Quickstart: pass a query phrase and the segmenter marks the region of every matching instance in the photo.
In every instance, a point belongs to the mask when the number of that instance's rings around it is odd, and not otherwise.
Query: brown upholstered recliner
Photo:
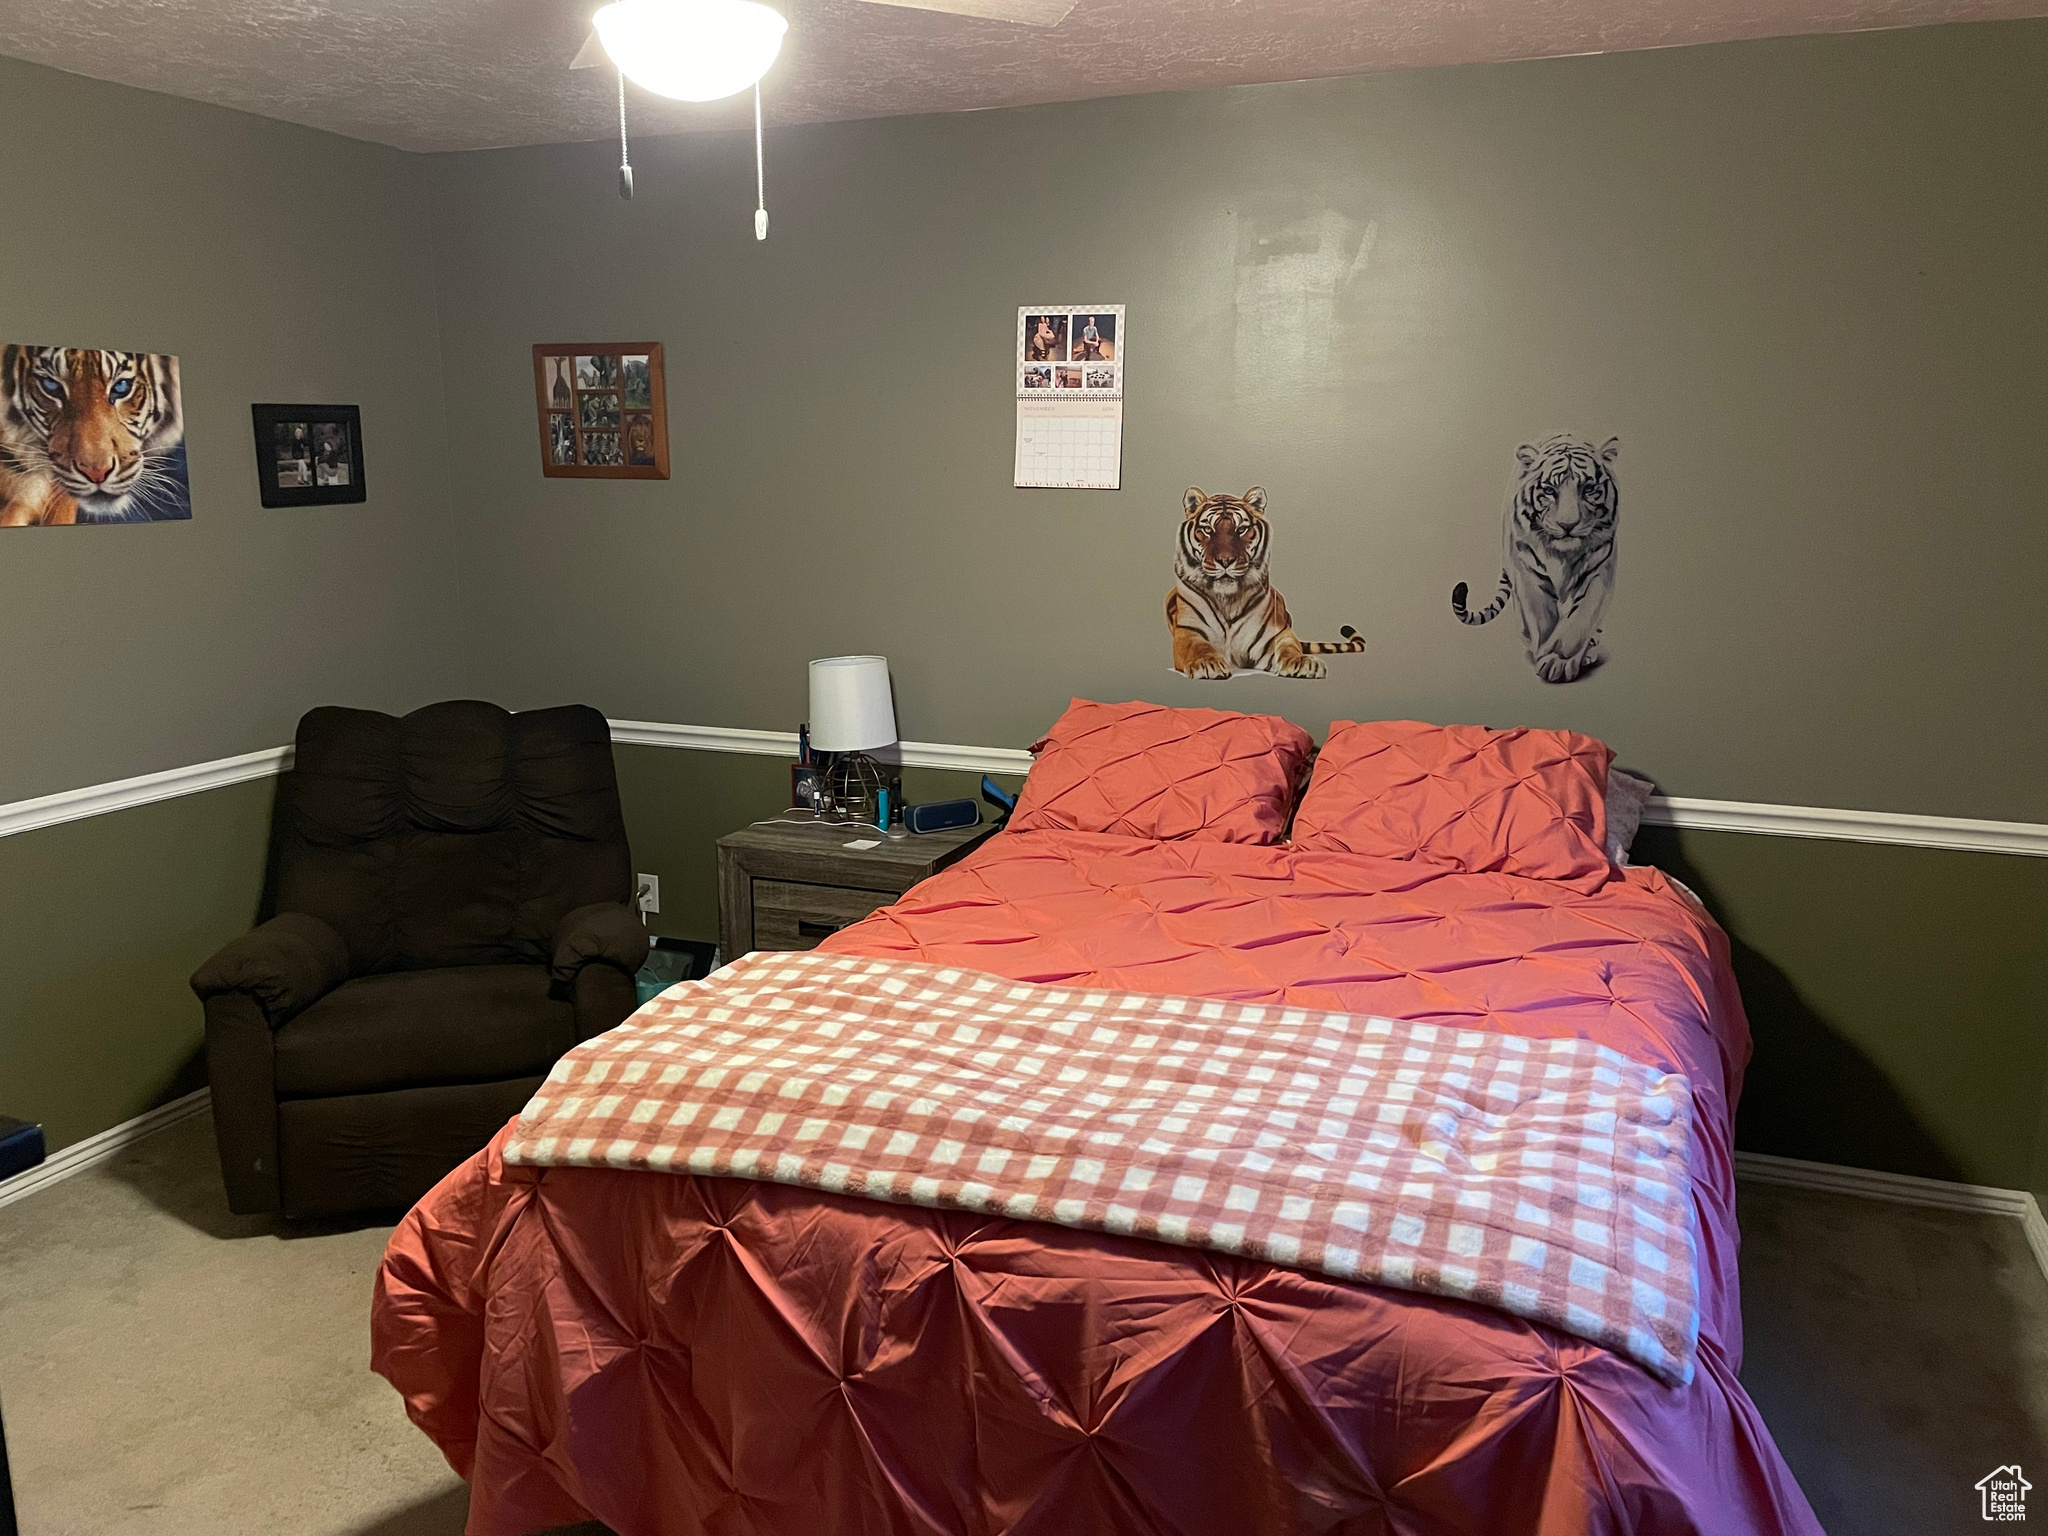
[[[648,955],[648,936],[631,905],[632,872],[605,718],[581,705],[513,714],[487,703],[458,700],[404,716],[319,707],[299,722],[294,772],[282,783],[272,845],[276,916],[214,955],[191,979],[204,1004],[214,1120],[231,1209],[301,1216],[411,1204],[516,1114],[564,1050],[622,1021],[635,1007],[634,975]]]

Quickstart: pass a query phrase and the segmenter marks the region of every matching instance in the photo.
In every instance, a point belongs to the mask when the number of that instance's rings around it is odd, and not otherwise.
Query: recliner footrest
[[[535,1076],[482,1084],[452,1085],[280,1102],[277,1106],[283,1211],[293,1217],[411,1206],[453,1168],[486,1145],[492,1136],[524,1107],[545,1077]]]

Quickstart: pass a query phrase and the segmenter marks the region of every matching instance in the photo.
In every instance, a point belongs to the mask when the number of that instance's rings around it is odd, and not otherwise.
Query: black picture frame
[[[258,404],[251,406],[261,504],[267,508],[359,503],[367,499],[359,407],[352,405]],[[293,457],[286,452],[289,431],[303,429],[304,455]],[[346,443],[345,461],[339,445]]]

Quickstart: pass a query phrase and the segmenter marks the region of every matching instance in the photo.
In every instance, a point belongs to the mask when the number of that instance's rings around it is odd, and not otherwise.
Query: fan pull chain
[[[754,227],[757,241],[763,241],[767,238],[769,221],[765,203],[765,183],[762,116],[760,84],[757,79],[754,88],[754,117],[756,138],[757,180],[757,208],[754,221]]]
[[[622,70],[618,72],[618,94],[621,159],[619,174],[619,193],[622,199],[630,200],[634,194],[634,178],[629,162],[627,138],[625,80]]]

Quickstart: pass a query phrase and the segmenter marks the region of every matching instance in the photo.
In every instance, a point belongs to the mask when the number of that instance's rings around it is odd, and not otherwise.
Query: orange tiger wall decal
[[[8,344],[0,352],[0,527],[137,522],[190,518],[178,358],[168,355]]]
[[[1210,495],[1195,487],[1186,491],[1175,562],[1176,585],[1165,601],[1175,670],[1197,679],[1224,679],[1241,670],[1259,670],[1296,678],[1323,678],[1327,670],[1319,655],[1364,652],[1365,642],[1350,624],[1340,627],[1341,642],[1304,642],[1295,635],[1285,599],[1271,585],[1268,567],[1269,532],[1265,489],[1254,485],[1241,496]]]

